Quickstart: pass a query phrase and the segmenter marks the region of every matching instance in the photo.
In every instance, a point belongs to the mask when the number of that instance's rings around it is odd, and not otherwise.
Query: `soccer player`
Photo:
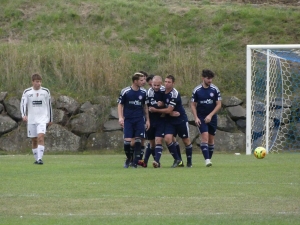
[[[165,91],[164,100],[165,108],[159,109],[153,107],[149,107],[150,112],[166,113],[165,135],[164,139],[166,143],[168,148],[174,159],[173,168],[183,165],[183,162],[179,155],[178,155],[174,140],[174,137],[179,136],[182,140],[185,145],[186,150],[187,162],[187,167],[192,167],[192,145],[189,136],[188,118],[182,104],[181,97],[178,91],[174,87],[175,83],[175,79],[173,75],[168,75],[165,79]],[[171,115],[173,111],[179,112],[179,116],[175,117]]]
[[[48,89],[41,86],[42,82],[42,77],[38,74],[33,74],[31,80],[32,78],[32,87],[24,90],[21,101],[20,108],[22,116],[22,120],[27,123],[27,136],[31,138],[32,142],[32,150],[35,160],[34,164],[43,165],[43,158],[45,147],[44,137],[46,133],[47,125],[51,125],[53,120],[50,91]]]
[[[214,137],[216,133],[217,123],[217,113],[221,108],[221,95],[218,87],[211,83],[214,77],[214,73],[210,70],[206,69],[202,71],[202,83],[194,88],[192,95],[191,102],[191,109],[197,126],[201,135],[201,145],[200,145],[205,161],[206,168],[212,166],[211,158],[213,154],[214,148]]]
[[[125,154],[127,158],[124,165],[124,168],[128,168],[131,161],[132,156],[130,152],[130,144],[133,137],[135,139],[134,150],[133,168],[136,168],[141,152],[141,142],[144,137],[145,139],[145,124],[146,126],[146,131],[150,126],[149,116],[147,104],[147,91],[142,87],[145,82],[145,77],[142,73],[138,72],[132,76],[132,85],[121,90],[121,92],[118,101],[118,108],[119,124],[123,127],[124,133],[124,148]],[[146,123],[144,122],[146,118]]]

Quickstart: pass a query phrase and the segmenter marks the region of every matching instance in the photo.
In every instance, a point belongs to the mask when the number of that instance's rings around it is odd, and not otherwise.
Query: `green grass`
[[[162,168],[158,169],[149,168],[127,169],[122,168],[124,155],[44,155],[44,166],[33,165],[33,155],[16,155],[0,156],[0,169],[1,173],[0,192],[0,224],[131,224],[295,224],[299,224],[300,208],[300,154],[290,154],[271,154],[262,160],[258,160],[251,156],[227,154],[215,154],[213,158],[213,167],[206,169],[201,155],[195,153],[193,161],[193,168],[168,168],[172,164],[171,155],[165,154],[162,158]]]

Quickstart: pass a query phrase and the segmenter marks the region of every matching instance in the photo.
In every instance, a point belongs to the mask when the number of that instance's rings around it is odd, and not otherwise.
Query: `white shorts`
[[[45,134],[46,132],[46,124],[27,124],[27,136],[31,138],[36,137],[41,133]]]

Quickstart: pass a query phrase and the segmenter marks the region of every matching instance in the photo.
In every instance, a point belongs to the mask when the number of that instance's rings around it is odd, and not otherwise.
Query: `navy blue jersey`
[[[149,108],[150,106],[155,108],[159,108],[157,104],[158,100],[159,101],[163,102],[164,100],[165,91],[165,87],[163,86],[162,85],[159,91],[153,91],[155,90],[151,87],[148,91],[148,104]],[[151,123],[152,124],[156,122],[158,122],[162,120],[163,119],[162,114],[163,113],[159,113],[155,112],[156,113],[149,112],[149,116]]]
[[[216,102],[221,100],[221,96],[218,87],[212,84],[207,88],[204,88],[201,84],[194,88],[192,95],[191,102],[196,102],[197,104],[196,111],[197,109],[197,115],[200,116],[206,116],[212,112],[216,106]]]
[[[142,88],[136,91],[134,90],[130,87],[125,87],[127,88],[122,89],[118,101],[118,103],[123,105],[123,115],[125,119],[131,118],[144,117],[144,105],[147,104],[148,98],[146,89]]]
[[[171,124],[180,124],[184,122],[187,122],[188,120],[186,113],[183,107],[181,97],[178,91],[174,88],[169,93],[165,93],[164,98],[165,107],[167,108],[170,106],[174,107],[173,111],[176,111],[180,113],[180,116],[178,117],[173,117],[169,115],[166,115],[167,122],[168,122]]]

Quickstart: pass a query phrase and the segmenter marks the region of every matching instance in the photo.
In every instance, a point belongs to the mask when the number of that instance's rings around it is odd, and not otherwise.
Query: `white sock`
[[[36,148],[34,149],[32,149],[33,155],[36,161],[38,160],[38,151],[37,150],[39,149]]]
[[[44,150],[45,147],[41,145],[38,145],[38,149],[37,147],[38,151],[37,149],[38,155],[38,159],[42,159],[43,158]]]

